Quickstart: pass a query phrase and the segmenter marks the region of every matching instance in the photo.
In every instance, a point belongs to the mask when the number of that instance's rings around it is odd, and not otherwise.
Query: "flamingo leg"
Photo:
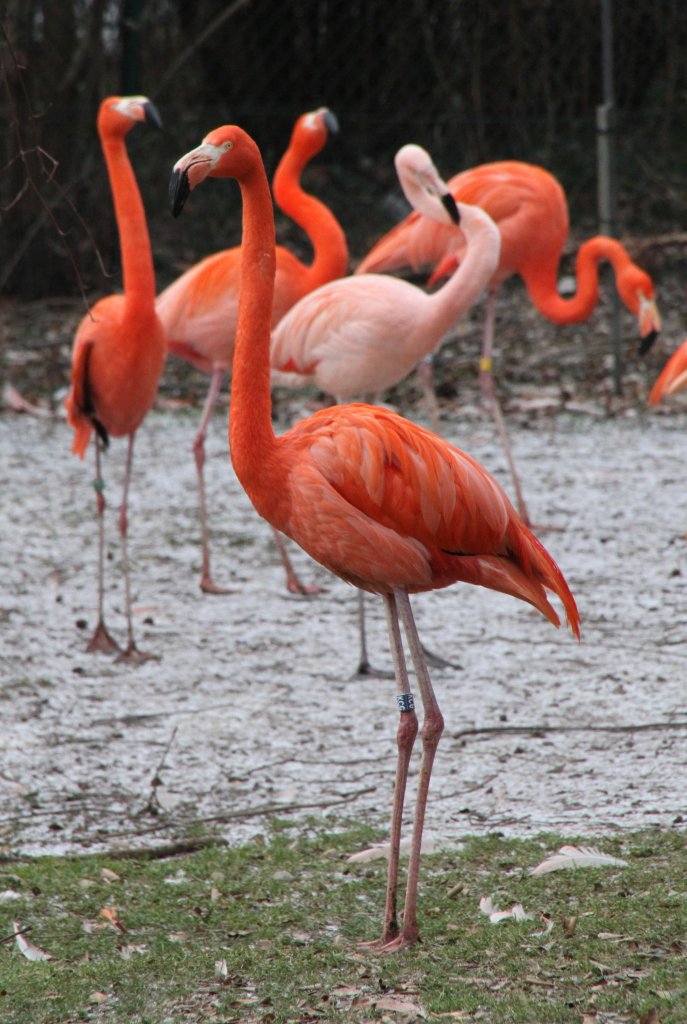
[[[363,945],[379,952],[396,939],[399,934],[397,915],[397,888],[403,808],[407,783],[410,758],[418,730],[417,716],[414,710],[400,630],[395,595],[383,595],[391,650],[398,689],[404,700],[398,703],[409,710],[401,710],[397,732],[397,761],[390,831],[390,847],[383,929],[381,939]]]
[[[125,594],[125,610],[127,622],[127,635],[128,641],[126,650],[119,655],[117,661],[141,662],[156,656],[138,650],[134,642],[129,562],[127,541],[128,529],[128,499],[134,448],[135,433],[133,431],[128,438],[128,443],[122,497],[119,516],[119,523],[120,541]]]
[[[221,367],[215,367],[213,370],[199,425],[193,444],[193,451],[195,462],[198,482],[199,512],[201,532],[202,562],[200,588],[203,592],[213,594],[225,594],[231,591],[218,585],[213,581],[210,568],[209,537],[207,518],[206,491],[204,477],[205,449],[205,442],[209,421],[217,401],[225,370]]]
[[[524,499],[519,477],[516,468],[510,440],[501,408],[496,393],[493,380],[492,363],[496,292],[490,290],[487,299],[483,340],[482,356],[480,362],[480,385],[485,402],[494,421],[505,454],[515,493],[518,511],[525,524],[530,526],[531,522]]]
[[[407,593],[398,588],[394,593],[397,611],[403,624],[423,705],[422,754],[418,783],[414,824],[412,837],[402,926],[399,934],[384,945],[383,952],[395,952],[418,941],[419,933],[417,922],[417,898],[422,838],[430,780],[437,747],[444,727],[444,721],[430,680]]]
[[[101,440],[96,435],[95,442],[95,458],[96,478],[94,482],[98,527],[98,619],[96,627],[86,649],[89,653],[95,652],[111,654],[120,652],[120,648],[105,626],[104,617],[104,569],[105,551],[104,518],[106,503],[104,495],[104,483],[101,472]]]
[[[435,386],[434,363],[434,355],[431,353],[418,364],[416,372],[422,388],[424,404],[430,420],[431,429],[436,433],[440,433],[440,411]]]
[[[360,653],[358,666],[354,676],[376,676],[382,678],[393,678],[397,673],[386,670],[377,669],[372,666],[369,660],[367,648],[367,636],[365,612],[365,594],[363,590],[358,590],[358,611],[359,639]]]
[[[287,551],[283,536],[277,530],[272,528],[273,535],[284,569],[286,576],[286,582],[287,590],[291,593],[306,595],[320,593],[320,588],[315,584],[307,585],[302,583],[297,575]]]

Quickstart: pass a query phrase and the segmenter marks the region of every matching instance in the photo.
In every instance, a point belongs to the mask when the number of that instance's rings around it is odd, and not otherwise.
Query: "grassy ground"
[[[0,945],[0,1020],[6,1024],[75,1024],[88,1021],[135,1024],[262,1022],[472,1021],[556,1024],[567,1022],[683,1024],[687,1017],[687,866],[683,836],[675,832],[637,834],[595,842],[604,852],[627,859],[627,866],[564,871],[531,878],[527,870],[571,838],[544,836],[534,840],[470,839],[458,850],[428,856],[424,862],[420,907],[423,944],[399,955],[372,956],[357,944],[378,934],[386,863],[348,864],[345,857],[379,837],[368,828],[350,825],[344,833],[313,826],[307,837],[283,823],[274,823],[269,835],[236,849],[215,843],[188,855],[162,859],[143,857],[45,858],[0,866],[0,938],[12,937],[13,921],[28,929],[25,938],[51,956],[47,961],[27,960],[13,939]],[[505,910],[519,901],[533,919],[492,924],[478,908],[483,895]]]

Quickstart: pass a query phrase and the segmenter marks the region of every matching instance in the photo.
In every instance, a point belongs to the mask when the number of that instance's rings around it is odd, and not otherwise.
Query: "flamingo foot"
[[[389,933],[385,932],[380,939],[360,943],[359,947],[369,952],[378,954],[397,953],[418,943],[420,939],[418,927],[406,928],[405,927],[394,935],[393,931]]]
[[[102,618],[98,623],[93,635],[87,645],[86,650],[89,653],[97,653],[110,654],[121,653],[121,648],[108,631]]]
[[[287,589],[289,593],[296,594],[304,596],[313,595],[321,593],[321,588],[315,584],[304,584],[294,575],[288,575],[286,583]]]
[[[203,593],[215,595],[222,595],[236,593],[235,589],[221,586],[215,583],[209,574],[204,574],[201,579],[200,584],[200,588]]]
[[[395,678],[395,673],[391,670],[378,669],[373,666],[365,659],[361,659],[356,670],[353,674],[352,678],[374,677],[391,679]]]
[[[422,643],[421,647],[425,658],[429,665],[436,668],[451,668],[455,670],[462,670],[462,666],[458,663],[452,662],[446,659],[441,656],[430,651]]]
[[[144,663],[150,660],[161,660],[160,656],[139,650],[132,641],[124,652],[123,650],[115,660],[119,663],[127,663],[135,665]]]

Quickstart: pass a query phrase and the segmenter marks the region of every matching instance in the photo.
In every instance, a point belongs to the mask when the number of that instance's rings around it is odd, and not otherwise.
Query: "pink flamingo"
[[[661,325],[655,301],[655,290],[651,278],[631,260],[624,246],[612,237],[597,236],[582,243],[576,258],[577,292],[567,299],[558,293],[557,279],[563,248],[569,233],[569,218],[565,193],[555,177],[541,167],[517,161],[503,161],[476,166],[449,179],[448,185],[455,200],[483,207],[495,221],[501,233],[501,249],[498,267],[489,283],[480,367],[480,386],[495,422],[508,462],[520,513],[528,523],[529,519],[507,432],[493,383],[492,362],[496,298],[501,284],[512,275],[520,275],[538,312],[558,325],[587,321],[599,300],[598,264],[608,259],[615,272],[617,289],[624,304],[638,319],[643,352],[651,345]],[[387,272],[407,267],[417,271],[425,267],[434,268],[431,282],[451,268],[464,256],[449,228],[414,211],[374,245],[357,269],[357,273]],[[427,400],[435,403],[431,365],[425,361],[420,367]]]
[[[258,513],[333,573],[364,590],[383,596],[399,691],[398,759],[392,811],[391,842],[383,932],[376,949],[392,952],[418,940],[417,899],[422,833],[431,773],[443,723],[414,624],[408,595],[464,581],[490,588],[531,603],[555,626],[560,621],[546,594],[547,589],[559,596],[572,632],[579,637],[579,614],[559,567],[520,519],[500,486],[475,460],[433,433],[379,407],[359,404],[333,406],[301,421],[280,437],[274,435],[271,414],[269,347],[275,266],[274,218],[268,185],[259,150],[251,138],[237,126],[222,126],[206,136],[201,145],[176,161],[169,193],[174,215],[179,213],[190,191],[208,176],[237,179],[243,199],[242,286],[235,345],[229,431],[231,457],[236,474]],[[400,633],[401,621],[407,637],[424,711],[423,747],[402,924],[397,923],[396,896],[401,822],[409,762],[418,727]]]
[[[201,589],[208,593],[227,593],[226,589],[215,584],[211,575],[204,472],[206,432],[225,374],[231,367],[236,326],[240,280],[240,247],[236,247],[208,256],[187,270],[158,296],[156,306],[169,340],[169,350],[212,376],[193,447],[198,483],[202,554]],[[332,212],[320,201],[302,189],[299,179],[305,167],[324,147],[329,134],[339,131],[334,113],[323,107],[299,117],[294,126],[290,142],[275,173],[273,187],[276,203],[307,233],[315,255],[311,264],[302,263],[288,248],[278,247],[273,324],[301,297],[323,283],[346,273],[348,265],[348,250],[344,232]],[[295,575],[281,537],[275,533],[275,539],[285,567],[288,590],[297,593],[313,592],[318,588],[304,586]]]

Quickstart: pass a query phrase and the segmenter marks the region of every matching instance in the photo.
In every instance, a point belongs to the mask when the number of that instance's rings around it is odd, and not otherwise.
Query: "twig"
[[[17,935],[29,933],[32,929],[32,926],[28,925],[14,931],[12,934],[2,938],[0,938],[0,944],[9,943],[15,941]]]

